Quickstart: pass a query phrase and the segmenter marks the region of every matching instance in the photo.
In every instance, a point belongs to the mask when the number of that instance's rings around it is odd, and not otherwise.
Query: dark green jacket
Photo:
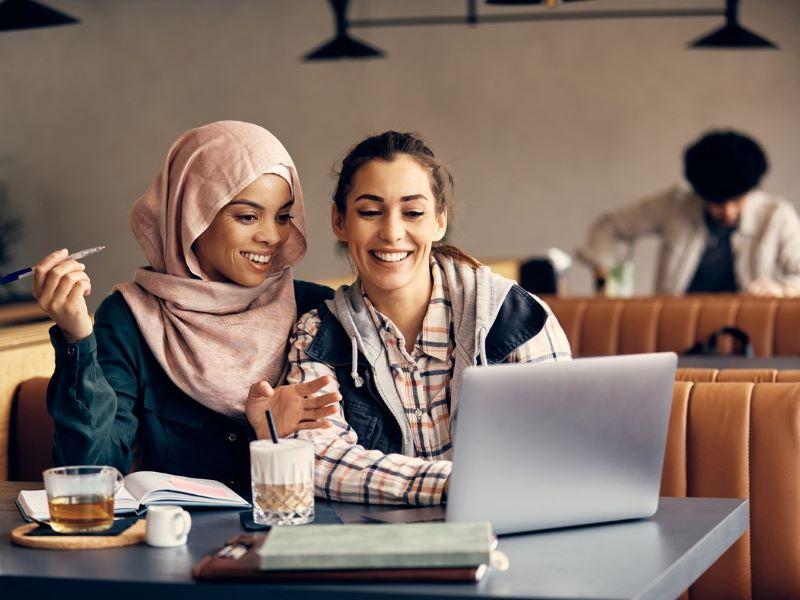
[[[54,460],[57,465],[100,464],[113,466],[125,473],[130,472],[134,461],[138,470],[149,470],[219,480],[239,490],[246,490],[250,481],[248,443],[256,437],[248,424],[231,419],[209,409],[189,397],[172,382],[149,349],[123,296],[117,291],[104,300],[95,314],[94,334],[74,344],[68,343],[57,326],[52,327],[50,333],[56,356],[56,366],[47,391],[47,407],[54,420]],[[298,313],[302,315],[333,295],[329,288],[306,282],[295,281],[295,291]]]

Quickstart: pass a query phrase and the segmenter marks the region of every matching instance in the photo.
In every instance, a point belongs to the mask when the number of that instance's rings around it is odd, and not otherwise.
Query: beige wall
[[[459,201],[453,240],[478,257],[525,255],[553,245],[574,251],[591,220],[601,210],[620,205],[679,180],[681,148],[701,131],[712,126],[736,126],[759,137],[770,152],[772,168],[764,187],[800,203],[800,118],[800,3],[795,0],[742,0],[742,20],[753,30],[781,44],[781,51],[687,51],[685,43],[722,23],[720,18],[585,21],[359,30],[354,34],[386,50],[386,59],[362,62],[302,63],[300,56],[331,36],[331,16],[323,0],[48,0],[50,4],[82,19],[78,26],[0,33],[0,177],[27,226],[26,238],[16,247],[17,264],[26,266],[53,247],[82,248],[105,242],[110,248],[87,262],[95,283],[93,305],[118,281],[126,280],[143,258],[127,227],[128,208],[151,181],[171,141],[184,129],[216,119],[252,120],[272,130],[286,145],[299,167],[309,215],[310,251],[297,274],[309,278],[341,274],[348,269],[334,253],[327,217],[332,165],[361,136],[391,127],[421,131],[453,169]],[[463,0],[405,1],[352,0],[352,18],[462,12]],[[647,1],[600,0],[564,10],[722,6],[722,0]],[[651,288],[653,243],[645,244],[637,259],[637,287],[641,292]],[[571,275],[574,292],[589,290],[589,274],[579,266]],[[486,13],[504,9],[479,6]]]

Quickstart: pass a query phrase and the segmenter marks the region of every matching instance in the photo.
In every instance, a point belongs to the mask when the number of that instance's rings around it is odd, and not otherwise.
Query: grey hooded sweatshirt
[[[486,344],[487,337],[509,293],[524,297],[524,301],[537,303],[541,314],[541,325],[534,334],[550,335],[543,329],[545,319],[555,319],[545,304],[520,288],[512,281],[494,273],[486,266],[476,268],[448,257],[439,256],[435,259],[440,266],[451,304],[455,335],[454,366],[450,382],[451,412],[451,436],[457,413],[458,390],[464,369],[469,366],[501,361],[516,348],[530,339],[531,335],[525,336],[525,331],[509,331],[504,340],[504,349],[493,359],[487,355]],[[358,388],[364,384],[357,371],[359,351],[369,364],[375,388],[402,431],[402,455],[416,456],[410,424],[407,419],[400,394],[396,388],[384,345],[362,296],[360,280],[351,285],[339,287],[333,300],[326,301],[327,308],[343,327],[350,341],[352,354],[352,366],[350,376]],[[558,360],[570,359],[568,344],[565,337],[554,344],[559,350],[551,358]],[[314,358],[313,343],[308,352]]]

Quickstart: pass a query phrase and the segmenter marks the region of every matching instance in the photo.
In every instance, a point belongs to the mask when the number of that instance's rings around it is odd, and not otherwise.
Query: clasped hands
[[[761,297],[773,297],[780,298],[800,296],[800,290],[794,285],[764,276],[759,276],[751,282],[743,292],[747,295]],[[609,275],[609,270],[598,266],[593,268],[596,285],[596,291],[597,295],[604,295],[604,291],[605,283]]]
[[[266,415],[267,408],[271,411],[279,437],[285,437],[297,431],[330,427],[331,423],[325,418],[338,413],[338,403],[342,396],[336,391],[314,395],[335,381],[332,376],[324,376],[308,382],[279,386],[274,388],[266,381],[257,382],[250,387],[245,409],[247,419],[259,439],[266,439],[270,438]]]
[[[798,296],[798,289],[789,284],[763,276],[761,276],[752,281],[746,289],[746,293],[750,295],[764,297],[794,297]]]

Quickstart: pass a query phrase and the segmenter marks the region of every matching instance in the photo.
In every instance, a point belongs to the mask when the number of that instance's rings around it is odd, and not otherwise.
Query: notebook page
[[[139,471],[126,476],[125,484],[134,497],[138,498],[141,504],[168,503],[184,505],[232,506],[249,507],[248,503],[231,489],[220,482],[212,480],[171,475],[152,471]]]

